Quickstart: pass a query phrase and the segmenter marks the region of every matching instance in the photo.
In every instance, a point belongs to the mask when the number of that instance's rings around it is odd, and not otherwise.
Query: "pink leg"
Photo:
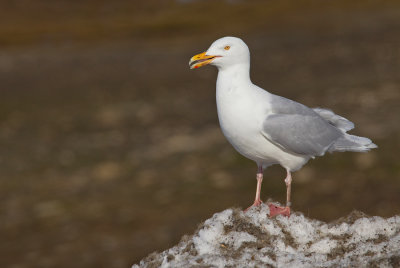
[[[286,207],[290,207],[291,205],[291,186],[292,178],[291,174],[289,170],[287,170],[287,178],[286,176],[285,181],[287,188],[287,198]]]
[[[263,177],[263,170],[262,166],[260,167],[258,167],[257,177],[257,186],[255,200],[252,206],[251,206],[244,210],[245,212],[249,209],[254,206],[259,206],[263,203],[261,199],[260,200],[261,188]]]
[[[288,169],[287,172],[287,176],[285,179],[285,181],[287,189],[287,196],[286,207],[280,207],[273,204],[272,203],[268,204],[270,211],[270,215],[268,216],[273,217],[279,215],[283,215],[288,217],[290,216],[290,212],[291,200],[290,202],[291,196],[291,184],[292,180],[291,173]]]

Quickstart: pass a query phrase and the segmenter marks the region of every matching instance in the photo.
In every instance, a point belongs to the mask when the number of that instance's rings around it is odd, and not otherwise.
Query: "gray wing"
[[[313,113],[305,114],[297,114],[294,110],[294,114],[274,114],[270,115],[264,120],[262,134],[273,143],[279,146],[284,150],[298,154],[312,156],[322,156],[336,140],[344,134],[341,131],[327,122],[317,114]]]

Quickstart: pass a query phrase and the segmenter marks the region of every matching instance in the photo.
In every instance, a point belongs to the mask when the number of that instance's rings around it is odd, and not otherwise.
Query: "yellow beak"
[[[216,57],[218,57],[219,56],[206,55],[206,52],[203,52],[192,57],[189,62],[190,69],[193,69],[201,67],[211,63]]]

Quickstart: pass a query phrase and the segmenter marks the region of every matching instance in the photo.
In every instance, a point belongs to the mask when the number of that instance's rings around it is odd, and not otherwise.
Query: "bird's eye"
[[[230,48],[230,46],[225,46],[224,48],[225,50],[229,50]]]

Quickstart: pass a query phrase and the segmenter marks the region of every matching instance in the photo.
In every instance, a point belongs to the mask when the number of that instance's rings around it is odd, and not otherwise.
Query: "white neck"
[[[219,67],[218,70],[217,86],[217,90],[222,89],[222,90],[227,89],[232,90],[236,88],[247,88],[245,87],[240,87],[243,85],[247,85],[252,84],[250,77],[250,63],[240,63],[242,64],[237,64],[226,67]]]

